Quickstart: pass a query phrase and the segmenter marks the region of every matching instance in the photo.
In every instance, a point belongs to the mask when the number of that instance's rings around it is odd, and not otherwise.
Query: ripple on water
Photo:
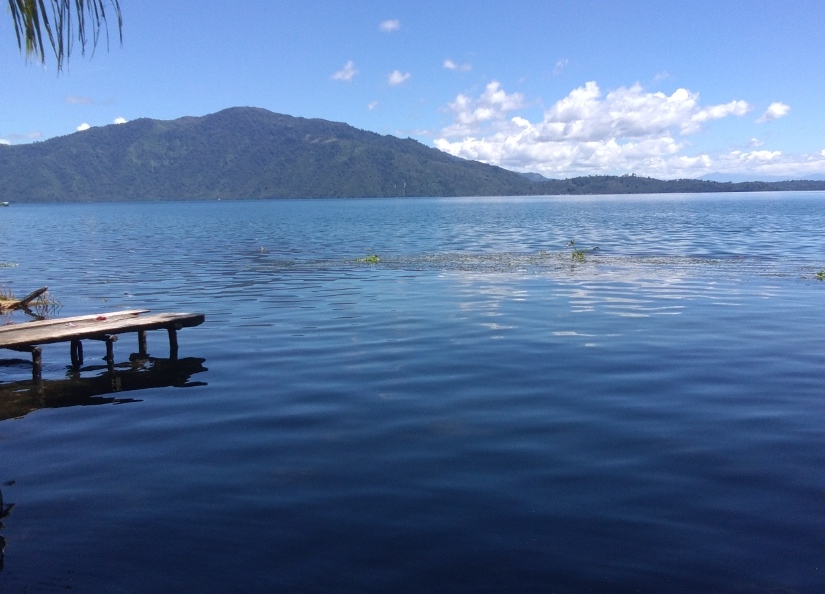
[[[107,405],[50,407],[33,396],[29,414],[0,422],[0,484],[5,502],[17,504],[0,528],[6,543],[0,590],[215,591],[597,591],[822,591],[819,553],[825,548],[821,493],[825,492],[825,418],[820,402],[825,355],[822,347],[822,245],[818,238],[825,219],[821,197],[810,195],[779,200],[766,196],[317,201],[21,206],[0,220],[0,259],[20,265],[2,269],[0,283],[19,292],[45,283],[63,302],[63,315],[140,307],[206,312],[207,324],[180,332],[181,355],[204,361],[187,388],[168,385],[120,393]],[[44,374],[53,380],[67,376],[67,352],[47,345]],[[0,366],[0,383],[25,379],[30,371],[23,358]],[[565,243],[601,248],[575,263]],[[165,337],[150,333],[150,352],[166,350]],[[106,350],[88,344],[89,360],[99,363]],[[114,348],[125,359],[132,347],[125,336]],[[84,373],[106,379],[102,366]],[[378,253],[378,263],[357,261]]]

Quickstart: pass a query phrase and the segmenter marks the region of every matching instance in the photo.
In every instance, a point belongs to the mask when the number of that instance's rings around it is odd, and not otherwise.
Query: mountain
[[[311,197],[454,196],[461,195],[515,195],[531,193],[533,183],[516,173],[481,163],[459,159],[417,142],[360,130],[346,124],[317,119],[305,119],[247,107],[227,109],[204,117],[186,117],[169,121],[145,119],[91,129],[37,143],[0,147],[0,197],[15,202],[120,200]]]
[[[520,174],[526,178],[534,182],[543,182],[551,179],[546,177],[541,174],[534,172],[524,172]]]
[[[190,199],[440,196],[562,195],[765,191],[776,190],[825,190],[825,181],[742,182],[738,183],[698,180],[661,180],[632,175],[580,177],[562,180],[548,179],[536,173],[522,174],[450,155],[412,140],[359,130],[346,124],[277,114],[260,108],[232,108],[202,117],[186,117],[169,121],[139,119],[128,123],[95,128],[37,143],[12,146],[0,145],[0,200],[16,202]]]

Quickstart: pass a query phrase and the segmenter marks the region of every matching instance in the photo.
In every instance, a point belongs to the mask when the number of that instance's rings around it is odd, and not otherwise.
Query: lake
[[[165,332],[149,332],[149,361],[132,361],[134,334],[115,342],[116,374],[105,369],[105,344],[85,341],[85,368],[71,370],[68,343],[43,347],[44,390],[31,390],[28,355],[0,350],[0,488],[5,506],[14,505],[1,524],[0,591],[5,592],[650,592],[821,592],[825,590],[825,294],[825,193],[704,195],[180,202],[125,204],[13,205],[0,211],[0,286],[20,296],[45,284],[62,305],[53,315],[68,316],[131,309],[204,312],[206,324],[179,332],[180,362],[170,362]],[[28,319],[19,312],[0,317],[0,324]]]

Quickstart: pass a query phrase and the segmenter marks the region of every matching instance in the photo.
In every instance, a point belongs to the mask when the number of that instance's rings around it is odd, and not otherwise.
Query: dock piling
[[[147,338],[146,331],[140,330],[138,333],[138,354],[144,357],[148,355],[147,344]]]
[[[178,356],[178,348],[177,331],[175,327],[169,326],[167,329],[168,331],[170,350],[169,358],[172,360],[176,360]]]
[[[39,383],[42,379],[42,350],[40,346],[36,346],[32,348],[32,379],[34,383]]]
[[[84,358],[83,357],[83,349],[82,340],[75,339],[70,341],[70,353],[72,365],[73,367],[78,368],[83,365]]]

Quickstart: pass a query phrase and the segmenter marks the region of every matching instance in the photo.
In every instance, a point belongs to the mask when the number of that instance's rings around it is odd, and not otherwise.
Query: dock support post
[[[33,382],[38,383],[42,380],[42,350],[40,346],[36,346],[31,349],[32,357],[32,378]]]
[[[82,366],[83,362],[83,349],[82,342],[76,339],[71,341],[71,345],[70,349],[72,366],[76,368]]]
[[[114,372],[114,361],[113,344],[117,338],[116,336],[106,336],[106,358],[108,370],[110,372]]]
[[[167,329],[169,337],[170,352],[169,356],[170,360],[177,360],[178,354],[178,350],[177,331],[174,326],[169,326]]]
[[[147,338],[145,329],[138,331],[138,354],[144,357],[148,356],[147,355]]]

